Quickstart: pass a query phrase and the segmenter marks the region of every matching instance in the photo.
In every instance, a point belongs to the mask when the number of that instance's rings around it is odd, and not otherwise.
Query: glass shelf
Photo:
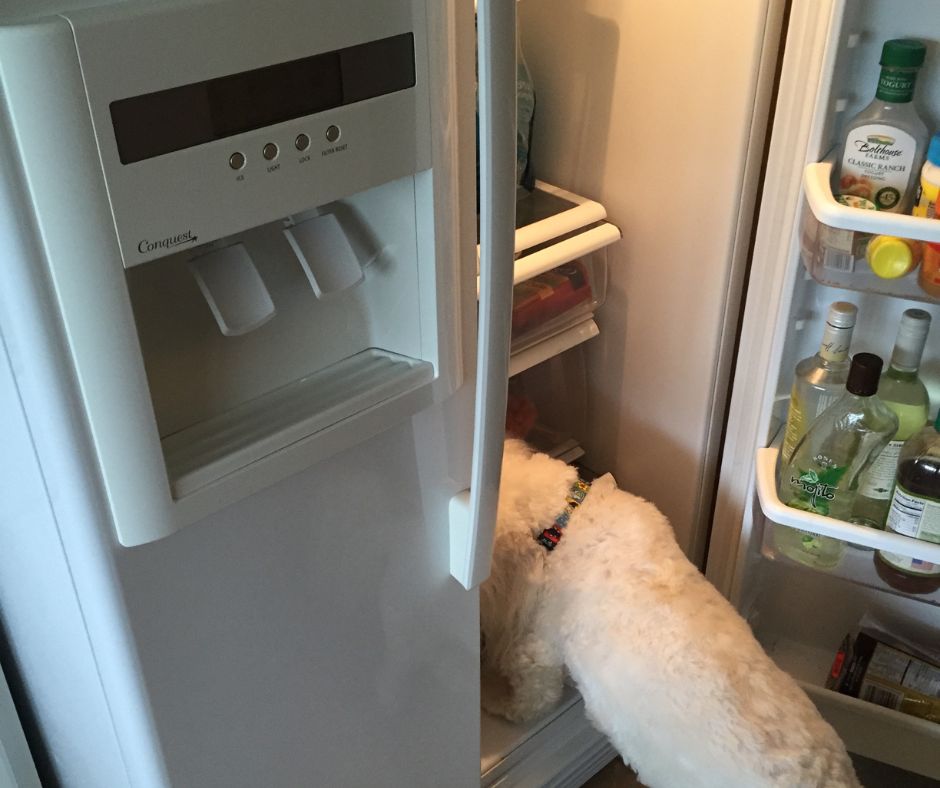
[[[601,204],[538,180],[532,192],[521,191],[517,201],[514,272],[514,296],[510,376],[517,374],[597,335],[599,330],[592,318],[606,297],[607,271],[607,247],[621,239],[621,233],[616,226],[606,221],[606,211]]]
[[[801,257],[805,268],[814,279],[822,284],[858,291],[876,293],[931,303],[940,301],[922,289],[918,282],[919,266],[903,277],[889,279],[880,277],[872,271],[865,257],[869,241],[876,235],[894,236],[914,240],[940,243],[940,221],[899,214],[854,208],[839,203],[832,194],[831,184],[832,162],[808,164],[803,175],[804,198],[800,235]]]

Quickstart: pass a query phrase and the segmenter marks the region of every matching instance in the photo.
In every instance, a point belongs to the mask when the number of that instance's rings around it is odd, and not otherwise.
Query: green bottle
[[[845,521],[850,518],[860,476],[887,444],[898,428],[898,417],[876,396],[883,363],[880,357],[869,353],[859,353],[852,360],[845,391],[837,401],[819,416],[796,446],[789,462],[781,462],[778,474],[778,487],[781,500],[788,506]],[[829,568],[836,565],[844,552],[844,543],[837,539],[778,525],[774,532],[775,544],[778,550],[791,559],[814,567]]]

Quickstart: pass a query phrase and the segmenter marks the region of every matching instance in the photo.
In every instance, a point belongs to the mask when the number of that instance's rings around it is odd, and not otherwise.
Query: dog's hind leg
[[[521,722],[533,719],[548,710],[558,702],[562,693],[564,677],[562,664],[557,657],[556,650],[543,640],[532,635],[512,647],[503,654],[498,669],[509,684],[509,692],[485,698],[484,706],[488,712],[497,714],[515,722]]]

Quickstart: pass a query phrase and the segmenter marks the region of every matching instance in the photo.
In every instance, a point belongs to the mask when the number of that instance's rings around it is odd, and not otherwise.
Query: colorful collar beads
[[[535,540],[551,552],[557,546],[561,539],[563,530],[568,524],[571,514],[585,499],[590,489],[590,483],[578,479],[572,486],[566,498],[566,506],[562,513],[556,517],[553,526],[543,531]]]

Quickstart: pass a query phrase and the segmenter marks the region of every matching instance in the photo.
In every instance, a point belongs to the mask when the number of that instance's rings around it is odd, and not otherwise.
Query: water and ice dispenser
[[[67,126],[94,141],[98,184],[89,183],[88,201],[104,195],[113,223],[91,263],[87,248],[70,261],[50,251],[79,377],[86,381],[86,405],[119,538],[126,545],[148,542],[326,457],[451,393],[459,378],[455,338],[459,318],[438,299],[452,296],[461,252],[442,249],[435,196],[427,24],[422,2],[386,0],[379,15],[369,0],[258,4],[238,1],[142,8],[130,3],[67,13],[43,40],[75,68],[65,82],[84,88],[85,118],[76,102]],[[24,111],[39,129],[53,96]],[[132,332],[137,341],[109,342],[110,332]]]

